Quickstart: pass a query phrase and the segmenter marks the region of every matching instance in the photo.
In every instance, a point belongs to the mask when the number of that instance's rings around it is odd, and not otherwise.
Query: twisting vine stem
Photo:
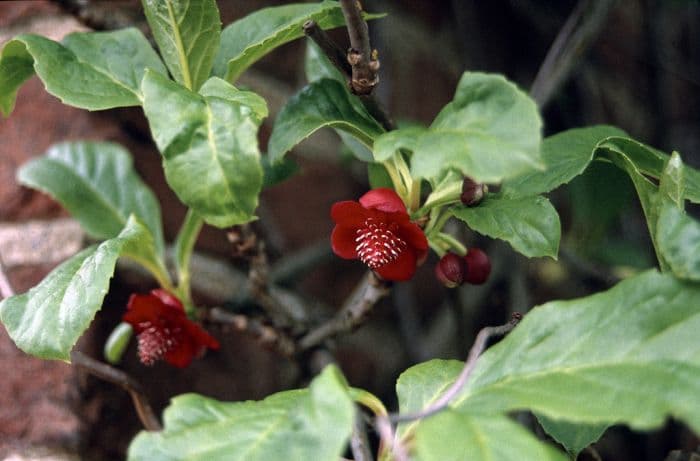
[[[453,384],[435,401],[420,411],[415,413],[400,414],[396,413],[385,415],[378,414],[375,418],[375,424],[385,450],[390,450],[397,460],[408,460],[405,448],[400,441],[396,440],[394,424],[419,420],[429,417],[445,409],[463,389],[475,367],[479,358],[486,348],[489,340],[493,337],[497,337],[505,335],[515,328],[522,318],[522,314],[514,313],[510,321],[503,325],[495,327],[485,327],[478,334],[470,350],[463,369]]]

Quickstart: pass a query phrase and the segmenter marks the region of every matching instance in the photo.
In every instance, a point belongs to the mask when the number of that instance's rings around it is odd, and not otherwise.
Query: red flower
[[[163,289],[155,289],[146,295],[132,294],[128,302],[127,311],[123,317],[123,321],[131,324],[138,336],[138,351],[141,362],[148,366],[152,365],[158,360],[163,359],[170,364],[182,368],[188,366],[194,357],[201,356],[207,347],[211,349],[219,349],[219,342],[196,324],[188,319],[182,304],[178,299]]]
[[[334,253],[345,259],[359,259],[386,280],[400,281],[411,279],[418,264],[422,263],[427,255],[428,243],[424,233],[419,226],[411,222],[405,206],[400,198],[392,189],[378,188],[368,192],[360,198],[359,202],[345,201],[335,203],[331,210],[331,216],[336,224],[331,236],[331,242]]]

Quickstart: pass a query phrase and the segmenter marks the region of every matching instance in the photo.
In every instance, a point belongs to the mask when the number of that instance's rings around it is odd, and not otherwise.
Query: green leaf
[[[264,98],[254,92],[240,90],[223,80],[217,77],[212,77],[203,84],[199,91],[200,94],[206,97],[216,97],[241,104],[249,107],[260,120],[265,118],[269,115],[267,104]]]
[[[666,206],[660,211],[655,238],[659,251],[673,274],[680,278],[695,281],[700,281],[700,222],[691,218],[679,208],[672,206]]]
[[[305,56],[304,66],[307,82],[311,82],[325,78],[334,79],[342,83],[346,83],[347,79],[331,62],[316,44],[312,40],[308,40]]]
[[[400,414],[417,413],[431,404],[439,398],[456,379],[464,366],[464,363],[456,360],[446,360],[434,359],[408,369],[399,376],[396,385]],[[399,434],[406,433],[417,425],[419,421],[399,424]]]
[[[533,171],[509,180],[503,185],[502,192],[506,195],[518,196],[543,194],[569,182],[584,171],[592,160],[597,144],[606,138],[613,136],[625,136],[624,132],[616,127],[601,125],[588,127],[571,129],[548,137],[543,140],[541,152],[542,160],[546,166],[545,171]]]
[[[545,168],[540,157],[541,121],[536,105],[530,97],[500,75],[467,72],[461,78],[454,98],[438,115],[428,130],[423,133],[414,147],[411,162],[412,176],[430,179],[439,178],[450,167],[479,182],[494,183],[518,176],[532,170]]]
[[[45,85],[47,91],[68,105],[91,110],[140,105],[141,99],[139,86],[146,67],[162,73],[166,69],[142,33],[133,27],[116,31],[104,32],[74,33],[67,36],[62,44],[40,36],[30,34],[20,35],[5,45],[0,60],[0,108],[6,116],[12,111],[19,86],[35,72]]]
[[[357,99],[349,94],[344,86],[339,81],[328,79],[321,79],[308,85],[299,93],[290,99],[278,115],[268,144],[268,154],[273,162],[280,160],[286,152],[319,129],[325,127],[333,127],[344,131],[354,136],[370,149],[375,138],[385,131],[367,112]]]
[[[165,173],[168,183],[182,201],[193,209],[208,223],[218,227],[226,227],[247,222],[253,219],[263,176],[257,140],[257,133],[260,121],[251,108],[236,101],[215,96],[202,96],[189,90],[157,73],[147,71],[142,84],[144,99],[144,110],[149,122],[153,136],[162,155]]]
[[[309,83],[326,78],[336,80],[342,84],[350,99],[354,99],[349,90],[347,83],[347,79],[336,69],[313,41],[309,40],[307,46],[307,50],[305,60],[305,71],[307,79]],[[346,132],[336,129],[335,131],[338,135],[345,146],[358,160],[365,162],[371,162],[373,158],[372,153],[365,144]]]
[[[82,251],[57,267],[36,286],[26,293],[5,299],[0,304],[0,318],[11,338],[20,349],[29,354],[46,359],[70,360],[70,351],[79,338],[88,327],[95,314],[100,308],[107,292],[117,259],[121,255],[135,255],[152,250],[152,241],[146,228],[132,215],[121,233],[114,238]]]
[[[681,210],[684,209],[684,195],[685,191],[684,176],[684,166],[679,154],[674,151],[670,159],[669,159],[659,180],[659,197],[657,204],[662,206],[663,202],[670,202]]]
[[[600,438],[607,428],[608,424],[596,425],[576,424],[561,420],[554,420],[541,415],[536,415],[539,422],[545,431],[558,442],[563,445],[566,450],[575,457],[585,448],[600,439]]]
[[[216,57],[214,65],[214,75],[221,77],[230,82],[235,82],[244,71],[262,57],[277,47],[303,36],[302,25],[308,20],[314,20],[321,29],[332,29],[346,24],[338,2],[326,0],[321,2],[303,4],[303,3],[283,5],[261,9],[229,25],[223,30],[221,38],[221,46]],[[365,19],[374,19],[383,15],[364,15]]]
[[[196,91],[209,76],[212,68],[214,58],[219,46],[221,33],[221,22],[216,0],[142,0],[145,14],[159,49],[172,76],[177,81],[189,89]]]
[[[700,344],[696,337],[700,325],[700,285],[681,282],[672,276],[650,271],[624,281],[608,291],[577,300],[552,302],[533,309],[513,332],[481,357],[466,388],[453,404],[455,409],[466,414],[481,415],[520,409],[529,409],[550,418],[590,424],[625,423],[637,429],[649,429],[659,426],[669,415],[685,422],[695,431],[700,430]]]
[[[59,202],[75,217],[90,236],[97,239],[109,239],[117,236],[125,226],[130,215],[134,214],[143,222],[150,232],[155,243],[156,253],[162,256],[164,247],[160,207],[153,193],[139,178],[133,168],[131,156],[124,148],[116,144],[104,142],[89,142],[68,142],[57,144],[51,147],[44,156],[36,158],[21,167],[18,172],[18,181],[23,184],[42,191],[50,195]]]
[[[283,182],[298,173],[300,169],[298,164],[293,160],[287,157],[286,157],[280,162],[271,162],[268,155],[264,155],[261,157],[264,174],[263,188],[268,188]]]
[[[661,209],[657,206],[658,198],[658,189],[637,167],[637,166],[627,155],[616,149],[614,145],[609,144],[606,140],[597,150],[597,154],[609,159],[616,165],[628,174],[637,192],[646,220],[655,252],[661,268],[665,271],[669,268],[659,248],[656,238],[656,228],[658,221],[658,214]]]
[[[567,457],[563,453],[540,441],[522,426],[512,421],[507,416],[493,415],[480,415],[476,417],[451,410],[447,410],[422,422],[415,438],[416,460],[421,461],[453,461],[476,460],[519,461],[525,460],[550,461],[566,461]]]
[[[550,256],[555,259],[557,258],[561,230],[558,214],[549,201],[542,196],[530,197],[512,198],[495,195],[488,195],[478,206],[472,207],[458,206],[451,209],[453,215],[466,223],[470,228],[482,234],[507,241],[517,251],[528,257]]]
[[[383,134],[375,140],[373,149],[374,159],[378,162],[388,161],[392,157],[396,151],[403,149],[414,151],[417,149],[422,137],[428,130],[423,127],[412,126],[405,128],[400,128]]]
[[[368,181],[371,189],[382,188],[393,188],[393,182],[385,167],[381,163],[367,162],[368,176]]]
[[[174,398],[164,415],[164,430],[160,432],[141,432],[134,440],[129,449],[128,459],[132,461],[146,460],[151,461],[180,460],[236,461],[303,460],[335,461],[342,455],[352,430],[355,408],[349,396],[347,386],[336,367],[330,366],[312,381],[309,389],[280,392],[260,401],[226,403],[194,394],[186,394]]]
[[[615,153],[625,155],[639,172],[657,179],[660,178],[671,156],[667,154],[630,138],[613,137],[598,143],[602,153]],[[684,169],[685,193],[684,197],[694,203],[700,203],[700,171],[686,166]]]

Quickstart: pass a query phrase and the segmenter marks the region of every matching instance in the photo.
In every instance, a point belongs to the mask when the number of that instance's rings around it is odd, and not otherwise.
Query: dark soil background
[[[410,283],[397,284],[389,298],[380,303],[362,328],[333,342],[333,352],[351,384],[371,390],[390,404],[395,401],[393,385],[399,373],[410,365],[435,357],[464,358],[476,332],[485,325],[503,323],[513,311],[522,311],[547,300],[577,297],[606,288],[631,269],[654,264],[642,215],[626,177],[603,167],[551,195],[562,217],[563,232],[561,260],[527,260],[500,243],[465,234],[464,241],[487,249],[495,268],[488,284],[448,292],[433,281],[433,256]],[[546,135],[575,126],[603,123],[617,125],[637,139],[668,151],[678,150],[688,164],[700,167],[700,3],[688,0],[619,0],[600,21],[590,45],[574,54],[572,70],[543,108]],[[373,47],[378,48],[382,65],[377,93],[396,120],[428,123],[451,96],[463,70],[499,72],[529,90],[548,49],[578,2],[533,0],[451,1],[364,1],[367,11],[388,11],[389,17],[370,23]],[[16,168],[57,141],[84,139],[117,141],[131,150],[139,174],[154,188],[162,205],[166,238],[173,239],[186,211],[165,184],[159,160],[140,109],[126,109],[92,113],[67,107],[45,92],[36,76],[21,88],[14,113],[0,122],[0,251],[16,290],[22,292],[37,283],[62,257],[59,251],[83,240],[79,232],[56,238],[57,229],[72,228],[66,212],[44,195],[16,185]],[[18,351],[0,327],[0,456],[4,459],[51,459],[122,460],[129,441],[140,428],[128,394],[113,385],[94,379],[62,363],[37,360]],[[297,176],[264,192],[255,229],[265,239],[273,270],[286,262],[310,257],[314,262],[283,282],[317,312],[329,316],[345,299],[364,272],[360,264],[332,258],[328,242],[332,225],[328,212],[333,201],[358,198],[367,188],[365,169],[343,154],[333,133],[321,133],[294,150],[301,169]],[[310,356],[294,362],[264,348],[254,338],[212,327],[223,348],[181,371],[161,363],[149,369],[138,363],[133,343],[121,367],[142,383],[158,414],[173,395],[192,391],[227,400],[259,399],[276,391],[306,384],[313,370]],[[139,1],[36,1],[0,1],[0,45],[18,33],[33,32],[59,39],[71,31],[131,25],[145,27]],[[642,434],[612,427],[595,447],[603,460],[630,461],[689,459],[699,440],[681,425],[671,422],[656,432]],[[261,130],[261,146],[266,144],[275,114],[287,98],[303,86],[303,39],[278,49],[247,72],[240,82],[267,97],[272,113]],[[235,271],[232,280],[195,271],[196,297],[204,305],[229,305],[255,313],[255,306],[233,302],[245,282],[246,261],[234,258],[225,231],[206,227],[198,242],[197,251]],[[148,290],[155,285],[124,266],[118,270],[103,309],[77,347],[99,359],[105,338],[120,319],[130,292]],[[219,1],[224,25],[261,7],[285,3],[260,0]],[[29,221],[38,225],[41,246],[22,245],[24,227]],[[346,46],[343,29],[331,35]],[[534,424],[526,414],[519,419]]]

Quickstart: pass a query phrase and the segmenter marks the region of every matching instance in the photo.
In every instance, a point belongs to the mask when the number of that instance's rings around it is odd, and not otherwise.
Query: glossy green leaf
[[[539,195],[555,189],[561,185],[569,182],[585,170],[593,158],[595,149],[598,143],[606,138],[613,136],[625,136],[624,132],[616,127],[602,125],[571,129],[548,137],[543,140],[541,150],[542,160],[546,166],[545,171],[532,171],[507,181],[503,186],[502,191],[505,195]]]
[[[529,257],[549,256],[556,259],[558,252],[561,231],[559,217],[555,209],[547,199],[541,196],[513,198],[496,195],[487,195],[486,199],[476,207],[457,206],[450,209],[453,215],[463,221],[472,229],[482,234],[507,241],[515,250]]]
[[[681,282],[672,276],[650,271],[624,281],[608,291],[581,299],[552,302],[533,309],[513,332],[481,357],[466,388],[452,406],[459,411],[470,414],[490,414],[518,409],[529,409],[554,419],[591,424],[625,423],[637,429],[649,429],[659,426],[669,415],[685,422],[695,431],[700,430],[700,345],[696,334],[700,326],[700,285]]]
[[[423,127],[414,127],[401,128],[387,132],[378,137],[375,142],[373,148],[374,157],[377,162],[383,162],[388,160],[393,156],[395,152],[404,149],[411,151],[415,151],[418,147],[422,137],[428,130]]]
[[[684,209],[684,196],[685,192],[684,173],[685,168],[678,152],[673,152],[665,167],[659,180],[659,198],[657,201],[657,206],[663,206],[664,202],[668,202],[680,209]]]
[[[236,101],[214,96],[202,96],[193,92],[157,73],[147,72],[143,80],[144,110],[157,145],[163,156],[164,169],[168,183],[182,201],[193,209],[208,223],[218,227],[225,227],[247,222],[253,219],[263,178],[257,135],[260,120],[248,106]]]
[[[21,167],[18,172],[18,181],[23,184],[42,191],[50,195],[59,202],[75,217],[90,236],[97,239],[109,239],[117,236],[125,226],[129,216],[133,214],[146,225],[154,240],[157,254],[162,256],[164,247],[160,207],[152,191],[143,183],[134,170],[131,157],[124,148],[116,144],[104,142],[89,142],[68,142],[57,144],[51,147],[44,156],[36,158]]]
[[[308,20],[313,20],[323,29],[331,29],[344,25],[344,17],[337,1],[326,0],[318,3],[301,3],[282,5],[261,9],[229,25],[223,30],[221,38],[221,46],[215,60],[214,69],[214,74],[225,79],[230,82],[235,82],[244,71],[262,57],[277,47],[303,36],[302,25]],[[365,15],[365,19],[373,19],[382,15]]]
[[[601,142],[598,146],[602,153],[615,153],[625,155],[640,173],[657,179],[661,177],[663,171],[671,156],[667,154],[630,138],[612,137]],[[694,203],[700,203],[700,171],[687,166],[684,169],[684,176],[685,198]]]
[[[172,76],[177,81],[189,89],[196,91],[210,75],[215,55],[219,47],[221,31],[221,22],[217,5],[215,0],[142,0],[145,14],[159,49]]]
[[[371,148],[374,139],[381,134],[384,130],[367,112],[358,100],[350,95],[342,84],[336,80],[322,79],[308,85],[299,93],[290,99],[278,115],[269,141],[268,152],[272,161],[279,161],[285,153],[319,129],[325,127],[333,127],[351,134],[368,147]]]
[[[601,155],[610,160],[616,165],[628,174],[637,192],[643,210],[654,248],[660,267],[664,270],[669,269],[659,248],[656,238],[656,228],[658,221],[658,214],[660,210],[657,204],[658,200],[658,187],[653,183],[638,169],[636,164],[626,155],[607,143],[607,141],[601,144],[606,147],[599,147],[597,151],[597,155]]]
[[[600,439],[600,438],[607,428],[607,424],[592,425],[571,423],[567,421],[559,420],[554,420],[541,415],[537,415],[538,421],[547,434],[562,445],[567,451],[575,457],[585,448]]]
[[[264,155],[261,157],[264,174],[263,188],[268,188],[283,182],[298,173],[300,169],[299,165],[295,161],[290,158],[286,157],[280,162],[271,162],[268,155]]]
[[[128,459],[132,461],[217,460],[236,461],[303,460],[336,461],[343,453],[351,432],[355,413],[355,408],[349,396],[347,386],[336,367],[330,365],[312,382],[309,389],[287,391],[274,394],[261,401],[226,403],[194,394],[186,394],[174,398],[164,415],[164,430],[160,432],[141,432],[130,445]]]
[[[5,299],[0,304],[0,318],[11,338],[19,348],[29,354],[46,359],[70,360],[70,351],[79,338],[88,327],[95,314],[100,308],[107,292],[117,259],[121,255],[136,255],[152,251],[152,241],[146,228],[132,215],[121,233],[116,237],[82,251],[57,267],[36,286],[26,293]]]
[[[382,188],[393,188],[393,182],[386,169],[382,164],[371,162],[367,163],[368,175],[368,181],[371,189]]]
[[[307,82],[311,82],[325,78],[334,79],[342,83],[346,83],[347,79],[330,61],[317,45],[312,40],[308,40],[305,56],[304,67]]]
[[[326,78],[336,80],[342,84],[350,99],[354,99],[356,96],[352,96],[347,85],[347,79],[330,62],[313,41],[309,40],[307,46],[307,50],[305,60],[305,71],[308,82],[312,82]],[[372,153],[366,145],[353,136],[341,130],[335,129],[336,132],[347,149],[359,160],[366,162],[371,162],[373,158]]]
[[[551,446],[540,441],[524,427],[505,416],[497,415],[480,415],[475,417],[452,410],[447,410],[422,422],[415,436],[414,447],[417,461],[454,461],[477,460],[512,461],[565,461],[569,459],[563,453]]]
[[[665,206],[659,214],[655,240],[658,246],[659,251],[673,274],[680,278],[695,281],[700,281],[700,223],[676,207],[672,206]]]
[[[200,94],[206,97],[217,97],[249,107],[260,120],[265,118],[269,115],[267,104],[264,98],[263,98],[255,92],[240,90],[223,80],[217,77],[212,77],[203,84],[199,91]]]
[[[17,92],[23,82],[35,72],[43,82],[47,91],[69,105],[90,110],[139,105],[141,101],[140,82],[146,67],[164,73],[165,68],[157,55],[143,35],[135,27],[109,32],[74,33],[67,36],[62,44],[40,36],[28,34],[18,36],[4,46],[0,60],[0,108],[6,117],[13,109]]]
[[[535,103],[529,96],[500,75],[467,72],[461,78],[454,99],[442,109],[427,131],[421,134],[413,149],[411,168],[413,176],[429,179],[440,177],[447,169],[452,168],[479,182],[495,183],[538,169],[543,170],[544,166],[540,157],[541,127],[542,123]]]
[[[456,360],[448,360],[434,359],[410,368],[403,372],[397,380],[396,387],[399,405],[399,409],[402,414],[418,413],[438,399],[456,379],[464,366],[464,363]],[[420,421],[413,421],[399,425],[399,433],[403,434],[418,425]]]

